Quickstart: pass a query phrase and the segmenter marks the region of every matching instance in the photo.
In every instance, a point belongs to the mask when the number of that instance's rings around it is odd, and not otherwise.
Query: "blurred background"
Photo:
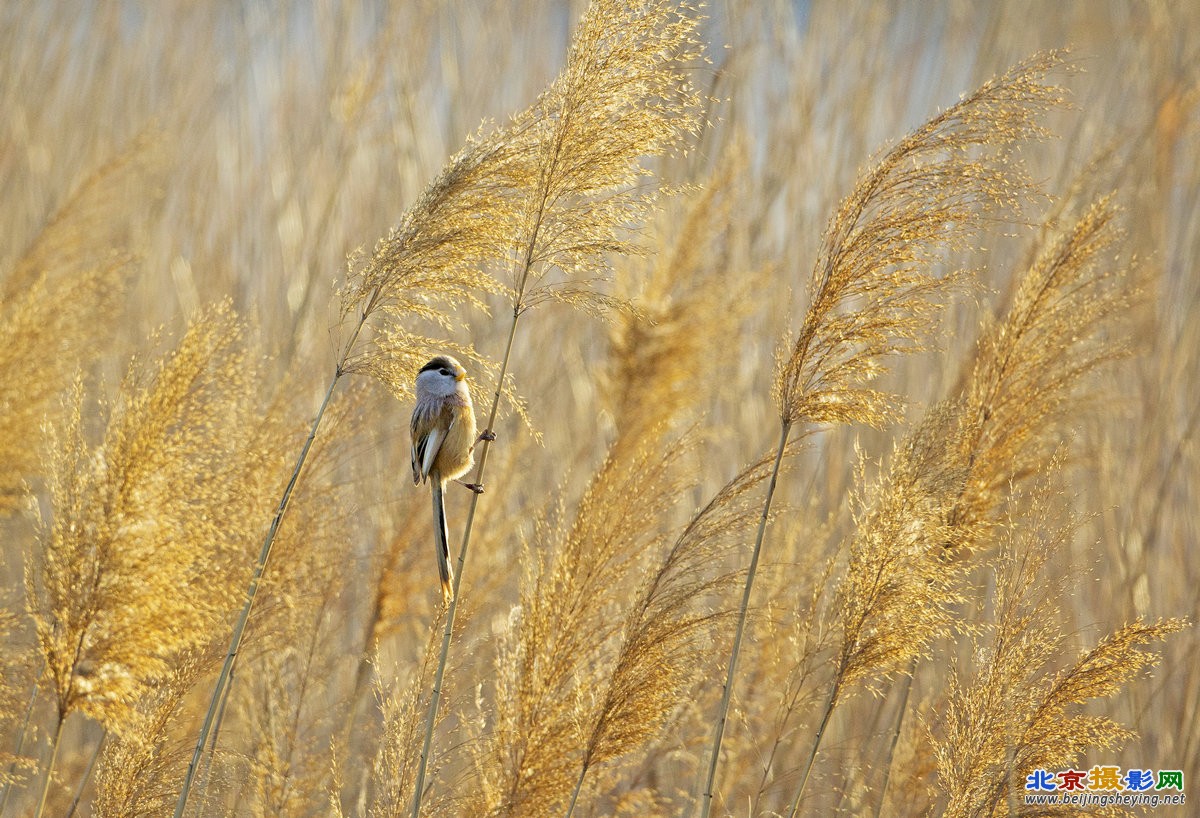
[[[1078,583],[1063,603],[1066,630],[1084,646],[1132,618],[1200,615],[1200,457],[1196,437],[1200,392],[1200,6],[1187,2],[795,2],[715,0],[701,10],[709,63],[694,65],[693,82],[711,98],[702,134],[687,153],[653,165],[670,184],[703,184],[718,177],[727,205],[713,220],[697,285],[720,295],[696,331],[711,349],[693,373],[686,418],[705,442],[680,513],[686,513],[775,442],[778,426],[770,392],[777,345],[803,314],[807,281],[824,225],[873,155],[1008,66],[1040,49],[1070,48],[1069,68],[1051,79],[1069,89],[1071,106],[1046,118],[1056,136],[1021,155],[1049,196],[1027,226],[1000,225],[971,256],[945,262],[978,270],[981,284],[947,310],[936,350],[897,362],[884,384],[908,400],[912,419],[956,384],[984,317],[1003,302],[1054,202],[1115,191],[1128,233],[1117,253],[1140,259],[1152,282],[1132,323],[1134,356],[1100,372],[1060,435],[1071,451],[1066,497],[1087,520],[1055,570]],[[338,292],[352,251],[372,249],[474,129],[527,107],[560,70],[583,3],[533,0],[356,2],[12,2],[0,6],[0,279],[10,300],[28,281],[27,259],[65,209],[72,228],[39,251],[65,278],[119,251],[133,257],[112,306],[94,317],[83,360],[89,396],[111,399],[131,358],[158,355],[197,310],[226,298],[244,316],[264,395],[283,394],[299,444],[332,374],[338,339]],[[382,730],[370,692],[357,699],[370,726],[339,750],[318,713],[345,710],[364,673],[390,691],[418,675],[439,600],[425,496],[408,481],[408,404],[362,377],[351,386],[331,444],[313,468],[337,498],[313,546],[338,562],[338,581],[296,594],[309,641],[279,637],[293,661],[326,668],[305,688],[279,666],[256,678],[287,692],[294,719],[288,770],[316,782],[275,803],[231,771],[217,789],[227,814],[326,814],[332,756],[342,757],[345,794]],[[612,327],[552,303],[532,312],[513,349],[513,384],[528,404],[531,426],[503,417],[464,588],[461,627],[437,788],[471,787],[472,758],[461,737],[516,596],[516,566],[532,518],[558,503],[574,504],[613,435]],[[1166,643],[1160,668],[1099,708],[1139,734],[1093,762],[1200,772],[1200,638],[1193,627]],[[780,490],[789,514],[763,590],[765,616],[787,600],[798,541],[843,530],[858,445],[872,466],[886,458],[900,431],[847,428],[816,437]],[[886,728],[847,709],[826,747],[833,759],[816,773],[837,807],[858,815],[860,787]],[[655,787],[688,804],[709,737],[704,713],[656,749]],[[22,612],[34,503],[19,501],[0,525],[0,599],[8,610]],[[0,734],[4,749],[14,748],[38,664],[32,627],[18,616],[9,630],[3,654],[22,695]],[[102,735],[97,724],[69,721],[50,812],[62,815]],[[498,361],[508,331],[504,300],[492,297],[489,310],[463,310],[451,339]],[[243,719],[228,729],[242,755],[229,770],[266,770],[255,708],[272,692],[248,683],[235,692]],[[647,291],[650,259],[615,259],[610,291],[633,300],[671,296]],[[671,252],[689,196],[672,199],[643,234],[657,254]],[[732,752],[752,769],[763,751],[753,742],[754,707],[734,718]],[[24,755],[43,755],[52,703],[36,702]],[[913,699],[931,704],[943,664],[918,671]],[[30,814],[35,786],[20,784],[5,814]],[[894,695],[886,688],[860,706],[874,714]],[[468,497],[453,496],[449,517],[461,521]],[[19,477],[40,492],[36,467]],[[725,807],[741,815],[734,784]],[[370,644],[380,659],[363,670]]]

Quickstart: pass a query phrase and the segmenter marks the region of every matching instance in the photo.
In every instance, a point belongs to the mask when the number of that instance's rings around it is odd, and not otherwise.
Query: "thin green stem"
[[[585,762],[582,766],[566,813],[565,818],[571,818],[575,809],[589,765]]]
[[[825,732],[836,705],[840,691],[842,670],[840,668],[831,686],[820,724],[816,732],[801,780],[789,810],[789,818],[795,818],[798,812],[799,804],[814,765],[817,754]]]
[[[758,528],[751,560],[748,570],[739,612],[739,617],[726,675],[719,715],[716,725],[707,778],[701,805],[701,818],[709,818],[714,796],[714,785],[724,731],[727,721],[735,672],[745,628],[751,595],[779,472],[791,428],[791,420],[784,419],[781,423],[781,434]]]
[[[446,616],[438,664],[436,669],[426,721],[424,738],[417,771],[411,814],[411,818],[419,818],[432,740],[452,635],[459,596],[459,588],[464,570],[479,494],[473,494],[467,514],[462,542],[453,581],[453,592]],[[514,306],[512,321],[499,376],[485,430],[491,431],[494,426],[510,359],[517,326],[522,311],[520,306]],[[491,441],[485,437],[481,442],[474,482],[482,486],[484,472]]]
[[[99,756],[108,734],[107,729],[105,729],[95,747],[89,761],[87,768],[78,785],[72,802],[66,814],[65,818],[71,818],[75,814],[80,803],[86,787],[90,780],[95,768]]]
[[[39,818],[43,815],[53,777],[54,770],[60,746],[60,741],[65,719],[63,714],[59,712],[51,743],[51,752],[37,809],[35,815]]]
[[[197,739],[192,759],[189,763],[173,817],[183,818],[191,788],[207,741],[219,712],[223,710],[233,670],[267,563],[277,534],[331,398],[338,383],[345,373],[345,367],[377,296],[372,295],[344,349],[327,390],[279,503],[265,538],[247,591],[245,603],[233,630],[226,658],[216,683],[200,733]]]
[[[888,788],[890,781],[895,752],[902,729],[904,718],[907,708],[917,664],[917,659],[914,657],[909,666],[909,672],[904,681],[904,687],[894,728],[884,766],[884,778],[880,787],[879,798],[875,807],[874,818],[880,818],[886,800]]]

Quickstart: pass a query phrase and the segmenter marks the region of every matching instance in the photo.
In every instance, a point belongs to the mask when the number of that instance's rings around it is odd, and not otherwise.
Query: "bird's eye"
[[[445,376],[452,376],[453,374],[450,369],[445,368],[441,368],[439,372]]]

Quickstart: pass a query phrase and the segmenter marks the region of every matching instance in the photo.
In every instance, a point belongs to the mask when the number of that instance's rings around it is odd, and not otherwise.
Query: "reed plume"
[[[735,238],[734,205],[742,191],[738,181],[747,160],[737,146],[728,150],[697,190],[679,198],[659,219],[663,250],[649,259],[635,258],[617,272],[616,296],[636,307],[616,313],[609,329],[610,363],[603,375],[602,399],[618,436],[614,446],[635,448],[654,434],[664,434],[671,424],[689,423],[702,408],[696,405],[698,397],[714,393],[739,363],[729,339],[736,338],[753,302],[748,299],[730,299],[725,283],[732,274],[751,287],[764,276],[761,271],[730,270],[737,265],[730,246]]]
[[[56,736],[70,713],[82,711],[116,733],[124,732],[133,723],[137,702],[150,694],[183,652],[205,644],[231,593],[223,577],[206,577],[216,544],[239,532],[226,529],[223,512],[236,488],[221,481],[230,439],[218,433],[225,423],[247,412],[244,396],[250,394],[238,323],[229,309],[217,308],[196,318],[176,348],[151,369],[132,369],[112,410],[103,441],[93,448],[84,440],[81,391],[77,388],[67,408],[66,426],[53,431],[56,452],[49,484],[51,515],[40,523],[27,577],[27,600],[57,702]]]
[[[531,146],[529,174],[521,189],[520,218],[510,241],[509,298],[518,312],[548,299],[562,300],[587,309],[602,309],[610,304],[592,279],[607,272],[608,257],[639,251],[627,231],[643,223],[657,199],[642,181],[652,173],[642,164],[644,159],[678,151],[698,129],[700,97],[689,81],[687,68],[703,59],[696,35],[697,15],[690,5],[676,0],[645,0],[632,4],[598,0],[589,5],[575,32],[564,70],[531,107],[515,117],[506,132]],[[547,278],[554,270],[563,273],[561,281]]]
[[[224,498],[208,478],[219,470],[224,447],[217,423],[240,411],[236,398],[246,372],[234,315],[223,308],[197,318],[174,351],[147,374],[132,370],[114,407],[102,445],[93,450],[84,442],[79,391],[68,410],[70,422],[61,432],[50,493],[52,517],[42,522],[27,593],[41,647],[52,675],[61,717],[79,709],[119,732],[132,704],[168,669],[173,656],[206,640],[205,626],[214,614],[214,600],[200,587],[186,596],[176,590],[196,586],[212,544],[221,538],[211,514]]]
[[[121,150],[114,152],[105,162],[90,173],[58,206],[28,244],[4,279],[0,301],[9,304],[48,280],[54,289],[63,288],[65,294],[73,289],[72,280],[77,276],[89,276],[108,267],[116,256],[124,256],[127,265],[135,251],[134,237],[145,216],[144,210],[156,202],[158,186],[168,167],[166,147],[161,135],[152,129],[146,129]],[[110,299],[121,292],[120,278],[113,278],[95,292],[99,305],[113,307]],[[57,305],[65,311],[86,310],[87,304],[73,304],[63,298]]]
[[[1057,604],[1065,581],[1049,579],[1047,567],[1053,558],[1065,551],[1078,526],[1078,519],[1055,521],[1052,509],[1053,493],[1043,484],[1034,491],[1027,514],[1006,524],[991,571],[995,579],[992,622],[971,639],[974,669],[959,668],[951,677],[944,714],[932,726],[939,784],[945,795],[944,815],[958,817],[1012,814],[1013,801],[1025,792],[1025,776],[1040,768],[1053,772],[1078,760],[1088,749],[1111,749],[1133,735],[1109,717],[1085,714],[1080,707],[1090,700],[1112,696],[1158,662],[1158,656],[1146,647],[1185,627],[1183,620],[1135,621],[1112,632],[1073,661],[1066,660],[1071,636],[1062,628],[1063,615]]]
[[[340,293],[343,326],[351,333],[343,340],[338,372],[363,371],[378,378],[404,398],[410,393],[412,377],[435,342],[410,330],[411,321],[422,320],[447,331],[454,325],[450,317],[463,302],[482,306],[480,296],[501,286],[487,271],[490,265],[505,255],[513,208],[507,195],[522,164],[522,147],[495,136],[476,135],[457,153],[369,256],[360,252],[351,257],[348,280]],[[360,346],[357,341],[364,325],[376,312],[384,318],[374,337]]]
[[[1127,336],[1113,325],[1115,321],[1127,322],[1142,293],[1144,283],[1140,266],[1110,255],[1125,237],[1111,196],[1101,196],[1059,230],[1050,229],[1028,272],[1022,277],[1003,320],[985,328],[973,371],[961,397],[964,432],[959,442],[971,471],[955,514],[984,519],[995,495],[1010,482],[1033,475],[1048,459],[1056,443],[1053,432],[1084,387],[1087,373],[1128,353]]]
[[[385,689],[381,684],[375,689],[381,720],[381,734],[371,766],[371,777],[367,790],[359,793],[359,811],[365,811],[369,818],[392,818],[403,815],[410,806],[421,758],[419,753],[428,705],[425,694],[430,689],[436,670],[434,663],[435,649],[441,639],[438,630],[440,623],[436,620],[428,630],[426,642],[416,662],[396,669],[396,680]],[[339,804],[339,815],[345,814]]]
[[[703,673],[704,657],[724,611],[703,608],[702,601],[712,599],[732,583],[733,576],[715,570],[750,530],[760,513],[750,495],[770,474],[770,461],[765,458],[745,468],[717,492],[688,521],[654,569],[647,572],[626,613],[615,645],[610,670],[598,679],[582,715],[580,772],[566,815],[573,813],[590,769],[650,745]]]
[[[1104,255],[1121,237],[1110,198],[1102,197],[1061,230],[1047,224],[1041,249],[1017,286],[1007,313],[986,325],[973,365],[955,396],[932,408],[894,454],[885,472],[856,504],[858,521],[848,549],[848,563],[834,600],[833,627],[838,643],[828,695],[805,771],[810,770],[825,727],[839,701],[858,682],[878,683],[899,674],[909,674],[932,643],[955,626],[968,564],[961,558],[990,544],[990,533],[1014,486],[1044,469],[1057,439],[1056,424],[1066,406],[1079,405],[1085,374],[1121,355],[1124,347],[1112,319],[1128,312],[1141,287],[1135,269]]]
[[[330,752],[336,713],[324,705],[329,693],[328,684],[334,677],[334,668],[325,663],[322,603],[332,603],[331,595],[311,601],[297,610],[294,623],[284,632],[294,646],[268,653],[255,665],[248,700],[241,703],[239,723],[248,725],[251,732],[249,752],[241,779],[252,782],[251,790],[242,794],[249,811],[254,816],[324,814],[330,804],[329,780],[332,770]],[[337,582],[332,576],[327,585],[332,589]],[[279,684],[282,679],[292,680],[291,684]]]
[[[809,282],[809,306],[799,332],[783,346],[773,391],[781,422],[775,472],[786,450],[793,425],[856,423],[881,426],[891,415],[893,398],[868,384],[883,371],[885,356],[917,350],[959,274],[939,275],[939,258],[948,250],[966,250],[987,221],[1006,211],[1015,212],[1034,190],[1013,156],[1017,145],[1046,135],[1037,118],[1062,100],[1060,89],[1043,84],[1044,75],[1062,62],[1055,53],[1045,53],[1022,62],[935,117],[883,154],[861,177],[826,227]],[[712,804],[718,762],[741,640],[776,480],[772,476],[748,572],[700,812],[707,817]]]
[[[113,734],[103,747],[96,777],[96,795],[92,803],[93,811],[97,818],[146,818],[163,815],[170,810],[185,767],[186,757],[176,742],[173,730],[183,718],[186,696],[202,673],[207,672],[219,657],[213,650],[199,650],[186,653],[175,662],[170,674],[159,682],[152,693],[139,701],[130,720],[129,729]]]
[[[667,431],[695,419],[697,395],[716,390],[723,373],[739,365],[726,340],[736,336],[749,305],[730,303],[722,281],[728,276],[738,175],[745,159],[736,147],[724,156],[699,190],[681,202],[681,225],[647,272],[639,260],[617,283],[637,290],[636,309],[618,313],[610,331],[611,353],[604,394],[616,431],[609,457],[620,461],[649,446],[678,447],[684,443]],[[593,693],[581,714],[579,773],[568,809],[568,816],[580,805],[589,771],[651,745],[703,672],[705,650],[722,612],[704,608],[704,601],[714,601],[731,577],[719,568],[758,515],[749,498],[754,488],[767,478],[769,463],[760,461],[745,468],[701,506],[660,555],[652,555],[626,609],[612,649],[611,670],[593,685]],[[682,431],[685,441],[698,435],[693,427]],[[753,282],[755,272],[738,273]]]
[[[116,317],[129,278],[138,265],[134,236],[145,215],[139,211],[155,201],[145,191],[153,191],[165,168],[164,153],[156,135],[147,131],[89,175],[47,220],[5,276],[0,287],[0,407],[0,513],[12,513],[24,496],[23,480],[42,477],[38,468],[46,461],[39,442],[44,416],[53,413],[59,396],[69,387],[78,370],[96,361],[116,334]]]
[[[519,320],[524,311],[547,300],[561,301],[588,312],[601,313],[617,304],[593,280],[606,275],[611,254],[638,252],[627,232],[638,226],[655,203],[654,189],[641,184],[650,174],[643,161],[679,149],[698,128],[700,101],[684,70],[700,57],[694,9],[679,0],[645,0],[632,4],[610,0],[592,0],[573,35],[565,69],[529,109],[517,115],[496,138],[511,143],[528,160],[513,179],[515,221],[509,233],[506,288],[512,317],[490,410],[482,428],[490,431],[495,424]],[[457,601],[478,500],[475,495],[468,509],[430,706],[413,801],[412,818],[418,818],[445,667],[457,609]],[[482,441],[472,482],[482,485],[491,441]]]
[[[681,485],[678,465],[683,449],[676,445],[659,452],[658,447],[643,448],[627,463],[609,459],[597,470],[569,525],[543,520],[524,549],[525,570],[519,607],[513,611],[497,661],[495,726],[480,757],[480,804],[471,811],[491,815],[543,815],[563,806],[575,783],[575,751],[586,742],[583,713],[591,713],[598,687],[613,669],[614,647],[624,624],[620,590],[631,581],[645,554],[660,547],[663,536],[661,523]]]
[[[10,514],[18,508],[25,493],[23,482],[41,477],[45,459],[40,442],[43,417],[54,409],[59,395],[68,388],[78,368],[92,362],[104,346],[87,328],[109,323],[117,307],[119,292],[134,263],[129,256],[115,252],[96,267],[65,278],[47,273],[37,274],[25,289],[13,293],[0,304],[0,405],[6,407],[0,415],[0,513]]]

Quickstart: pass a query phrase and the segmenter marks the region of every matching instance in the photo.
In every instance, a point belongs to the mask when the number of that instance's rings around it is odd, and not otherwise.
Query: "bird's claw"
[[[479,440],[484,441],[492,442],[496,440],[496,436],[494,432],[490,429],[485,429],[479,436]]]
[[[480,494],[484,493],[484,485],[477,483],[463,483],[464,486],[476,494]]]

